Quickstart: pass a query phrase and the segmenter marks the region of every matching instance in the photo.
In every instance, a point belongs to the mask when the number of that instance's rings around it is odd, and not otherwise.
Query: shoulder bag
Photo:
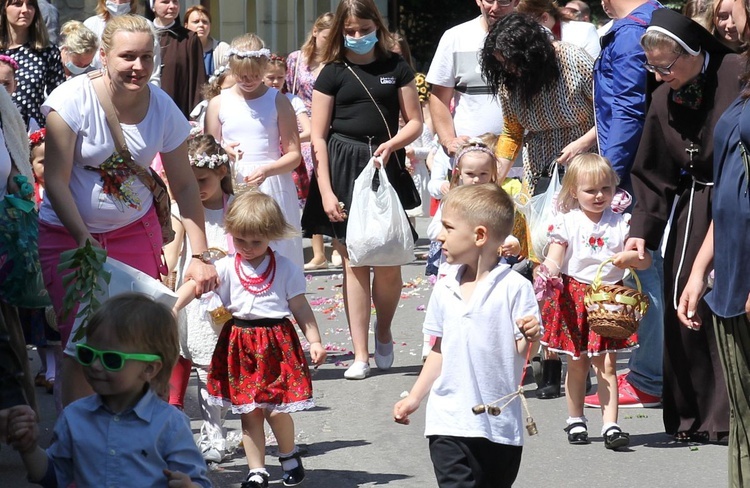
[[[103,74],[99,71],[88,73],[98,99],[105,112],[108,126],[115,143],[115,150],[122,157],[123,161],[128,167],[153,194],[153,202],[161,228],[163,244],[167,244],[174,240],[175,234],[172,228],[171,213],[170,207],[171,203],[166,184],[152,168],[146,169],[135,163],[125,142],[123,133],[112,102],[103,85],[99,85],[93,82]]]

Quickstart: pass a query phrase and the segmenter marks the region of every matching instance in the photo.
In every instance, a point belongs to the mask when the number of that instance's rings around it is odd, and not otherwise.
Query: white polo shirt
[[[426,407],[426,436],[439,435],[486,438],[495,443],[518,446],[523,444],[523,420],[520,399],[515,399],[499,416],[473,415],[472,406],[490,403],[518,389],[526,359],[517,353],[516,340],[523,338],[515,322],[525,316],[534,316],[540,320],[539,310],[531,283],[505,264],[499,264],[487,277],[479,282],[468,302],[462,298],[458,281],[466,267],[452,266],[445,277],[437,281],[430,299],[423,329],[425,334],[441,337],[442,371],[434,383]]]

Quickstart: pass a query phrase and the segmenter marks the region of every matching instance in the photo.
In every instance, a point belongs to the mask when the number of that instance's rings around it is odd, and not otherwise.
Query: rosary
[[[480,415],[486,413],[493,416],[498,416],[515,398],[519,397],[526,415],[526,423],[525,427],[530,437],[539,433],[535,422],[529,411],[528,404],[524,394],[523,383],[526,372],[526,367],[524,369],[518,390],[503,396],[495,401],[485,404],[474,405],[471,410],[474,415]],[[529,346],[526,357],[526,364],[529,364],[530,353],[533,347]],[[505,401],[501,406],[496,405]]]

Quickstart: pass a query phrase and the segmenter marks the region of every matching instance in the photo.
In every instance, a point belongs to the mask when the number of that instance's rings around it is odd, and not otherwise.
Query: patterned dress
[[[27,127],[31,118],[35,119],[41,128],[45,126],[45,118],[41,113],[40,108],[45,98],[45,93],[50,93],[65,80],[60,54],[57,46],[49,46],[41,50],[33,50],[28,43],[16,48],[0,50],[0,54],[8,55],[18,63],[19,68],[16,73],[17,87],[12,97],[22,116]]]
[[[288,56],[287,61],[286,86],[289,92],[299,97],[304,102],[307,112],[308,117],[311,117],[311,111],[312,95],[315,82],[317,76],[310,68],[303,58],[301,51],[294,51]],[[311,153],[311,144],[308,142],[301,142],[301,151],[309,180],[313,172],[313,163]]]
[[[563,42],[554,43],[560,70],[560,78],[554,87],[538,95],[529,103],[521,99],[519,94],[501,90],[500,97],[504,118],[504,127],[497,144],[497,156],[514,161],[523,145],[526,149],[523,154],[524,183],[532,196],[537,182],[541,176],[548,176],[546,169],[559,155],[563,148],[582,136],[594,126],[593,93],[593,61],[586,51],[576,46]]]
[[[624,244],[630,229],[626,218],[607,209],[598,222],[593,222],[576,208],[567,213],[558,215],[548,229],[549,241],[566,245],[564,261],[561,267],[562,289],[555,289],[542,305],[542,318],[545,330],[541,343],[551,351],[570,355],[574,359],[579,359],[582,355],[595,356],[607,353],[627,351],[637,347],[637,334],[622,340],[605,338],[590,330],[584,300],[586,288],[593,280],[600,264],[616,253],[624,250]],[[624,272],[609,264],[602,268],[601,283],[616,283],[622,280]]]

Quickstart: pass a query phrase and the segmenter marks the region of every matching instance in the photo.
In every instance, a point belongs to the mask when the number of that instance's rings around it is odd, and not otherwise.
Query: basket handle
[[[597,270],[596,275],[591,285],[594,290],[598,290],[601,285],[601,274],[602,270],[605,265],[613,262],[613,258],[609,258],[600,264]],[[642,292],[641,283],[635,271],[632,267],[628,267],[633,276],[635,280],[638,292]]]

